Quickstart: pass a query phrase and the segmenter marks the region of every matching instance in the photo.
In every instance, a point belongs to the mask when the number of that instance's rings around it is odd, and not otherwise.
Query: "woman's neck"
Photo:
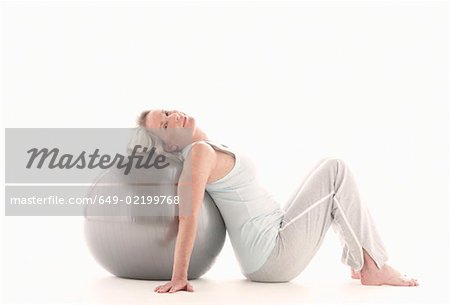
[[[197,128],[194,131],[192,138],[192,142],[195,142],[204,140],[208,140],[206,133],[201,130]]]

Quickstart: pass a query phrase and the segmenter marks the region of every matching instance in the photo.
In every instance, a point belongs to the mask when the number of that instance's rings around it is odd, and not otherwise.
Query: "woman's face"
[[[194,130],[196,126],[195,119],[180,111],[174,110],[157,109],[155,110],[151,110],[147,115],[145,119],[145,128],[151,129],[150,131],[160,138],[165,143],[167,151],[171,151],[181,149],[187,144],[191,143]]]

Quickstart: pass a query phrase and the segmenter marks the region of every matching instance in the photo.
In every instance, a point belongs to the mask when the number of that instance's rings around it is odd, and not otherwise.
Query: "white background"
[[[133,127],[138,112],[150,108],[175,108],[194,116],[210,138],[236,148],[254,157],[261,179],[282,204],[305,177],[306,173],[323,157],[332,156],[345,160],[356,176],[364,202],[368,205],[391,256],[390,263],[402,272],[418,278],[422,286],[411,288],[361,286],[349,277],[349,268],[340,263],[341,247],[332,229],[311,265],[296,279],[288,284],[260,284],[244,281],[228,241],[212,269],[200,280],[192,282],[196,291],[192,294],[156,295],[152,291],[157,282],[125,280],[113,277],[95,262],[84,243],[81,217],[2,217],[3,291],[5,304],[86,304],[237,303],[342,303],[357,302],[427,304],[448,303],[449,245],[449,113],[448,2],[443,2],[208,2],[61,2],[2,2],[2,102],[4,127]]]

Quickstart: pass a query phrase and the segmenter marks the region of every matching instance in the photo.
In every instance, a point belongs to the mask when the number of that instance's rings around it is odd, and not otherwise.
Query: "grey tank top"
[[[255,167],[252,161],[247,156],[216,142],[209,140],[203,140],[217,150],[222,151],[235,157],[235,164],[231,171],[222,178],[206,185],[206,191],[211,195],[223,218],[236,256],[243,273],[249,274],[258,270],[264,263],[275,246],[276,239],[284,213],[279,204],[274,198],[258,180],[255,174]],[[194,142],[182,149],[182,156],[185,160]]]

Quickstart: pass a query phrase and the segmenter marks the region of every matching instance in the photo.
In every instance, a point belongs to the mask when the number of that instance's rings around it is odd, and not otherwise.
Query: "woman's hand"
[[[160,293],[173,293],[179,291],[183,291],[194,292],[193,287],[187,280],[183,280],[181,279],[179,280],[172,280],[169,282],[163,285],[157,286],[154,290],[155,292]]]

